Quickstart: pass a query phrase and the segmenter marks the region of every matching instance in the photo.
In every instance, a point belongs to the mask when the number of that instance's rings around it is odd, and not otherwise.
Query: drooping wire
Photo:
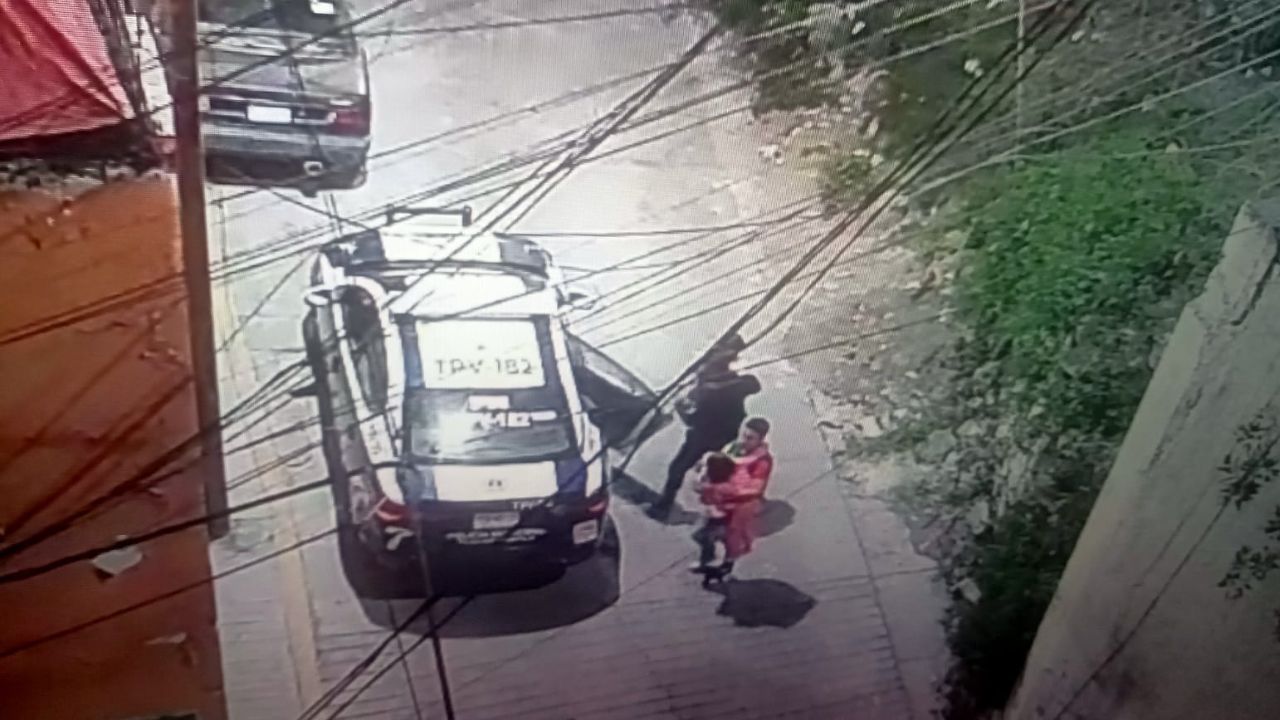
[[[663,403],[674,389],[680,386],[688,376],[692,374],[702,363],[705,354],[701,357],[673,380],[656,396],[649,411],[645,413],[646,417]],[[741,318],[734,324],[740,327],[750,320],[759,310],[753,307],[754,314],[751,310]],[[785,277],[777,284],[778,292],[790,281]],[[370,664],[376,659],[376,655],[371,655],[366,661],[362,661],[362,665],[369,666],[364,663]],[[392,637],[396,637],[403,632],[403,627],[399,627],[392,633]],[[589,463],[595,462],[604,451],[602,450],[597,456],[592,458],[587,461]],[[513,532],[521,526],[518,524],[507,532]],[[728,331],[724,337],[726,337],[736,331]],[[632,452],[627,459],[634,455],[635,449],[633,448]],[[804,267],[801,264],[795,273]],[[1022,48],[1018,48],[1018,52],[1023,52]],[[763,304],[758,304],[758,307],[763,307]],[[722,340],[718,337],[717,343]],[[389,641],[382,646],[388,645]],[[625,466],[625,460],[623,464]]]

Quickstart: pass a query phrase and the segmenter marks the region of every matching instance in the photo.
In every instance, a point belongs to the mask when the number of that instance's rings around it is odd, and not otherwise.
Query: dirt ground
[[[903,203],[896,202],[856,239],[799,310],[779,343],[782,353],[799,355],[790,363],[816,390],[814,399],[829,446],[851,491],[859,496],[888,502],[914,474],[926,471],[916,458],[883,453],[885,436],[920,416],[927,397],[940,387],[945,371],[940,363],[952,337],[945,310],[950,278],[948,268],[927,262],[915,248],[911,218]],[[760,118],[761,157],[794,167],[796,174],[818,188],[834,155],[865,145],[878,129],[869,113],[852,101],[842,109],[771,115]]]
[[[931,393],[942,391],[946,371],[941,362],[953,337],[944,312],[950,277],[947,267],[927,263],[914,248],[904,204],[895,203],[855,241],[799,308],[780,337],[770,339],[766,353],[790,356],[791,371],[807,379],[820,431],[841,478],[845,502],[853,517],[879,596],[899,606],[914,655],[902,659],[914,697],[936,699],[950,663],[943,626],[949,596],[929,551],[936,530],[909,516],[899,496],[937,460],[903,452],[890,452],[893,432],[921,416]],[[865,145],[877,124],[854,102],[842,110],[766,116],[759,120],[758,136],[762,161],[792,166],[798,180],[820,188],[834,155]]]

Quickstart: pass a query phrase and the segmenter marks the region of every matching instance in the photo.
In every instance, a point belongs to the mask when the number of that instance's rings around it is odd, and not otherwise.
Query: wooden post
[[[173,51],[172,59],[175,132],[175,162],[178,180],[182,242],[182,257],[186,290],[191,357],[200,437],[200,461],[196,466],[204,485],[206,513],[226,510],[228,504],[223,457],[211,287],[204,193],[204,163],[200,129],[200,84],[197,54],[197,12],[195,0],[167,0],[171,5]],[[226,517],[209,522],[208,533],[214,539],[227,535],[230,524]]]

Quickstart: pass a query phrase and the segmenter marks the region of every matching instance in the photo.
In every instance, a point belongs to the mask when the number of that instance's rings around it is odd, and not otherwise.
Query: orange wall
[[[0,193],[0,525],[5,531],[0,547],[27,537],[129,479],[144,464],[193,433],[196,427],[180,269],[176,199],[171,179],[155,178],[99,185],[66,202],[39,192]],[[112,578],[101,577],[88,562],[0,589],[0,718],[110,719],[197,710],[204,719],[224,717],[213,593],[209,585],[48,642],[18,650],[30,643],[207,577],[210,571],[205,532],[194,530],[146,544],[140,564]],[[0,565],[5,572],[202,513],[201,479],[189,471],[164,480],[152,492],[134,493],[68,532]]]

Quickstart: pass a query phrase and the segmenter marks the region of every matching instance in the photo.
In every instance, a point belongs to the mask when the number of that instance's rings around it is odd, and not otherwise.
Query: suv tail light
[[[402,525],[407,523],[409,519],[408,509],[402,504],[388,498],[383,497],[375,506],[374,513],[382,523],[393,525]]]
[[[364,98],[353,104],[334,108],[333,117],[331,124],[331,128],[334,132],[346,135],[363,135],[368,134],[370,127],[370,116],[368,99]]]

